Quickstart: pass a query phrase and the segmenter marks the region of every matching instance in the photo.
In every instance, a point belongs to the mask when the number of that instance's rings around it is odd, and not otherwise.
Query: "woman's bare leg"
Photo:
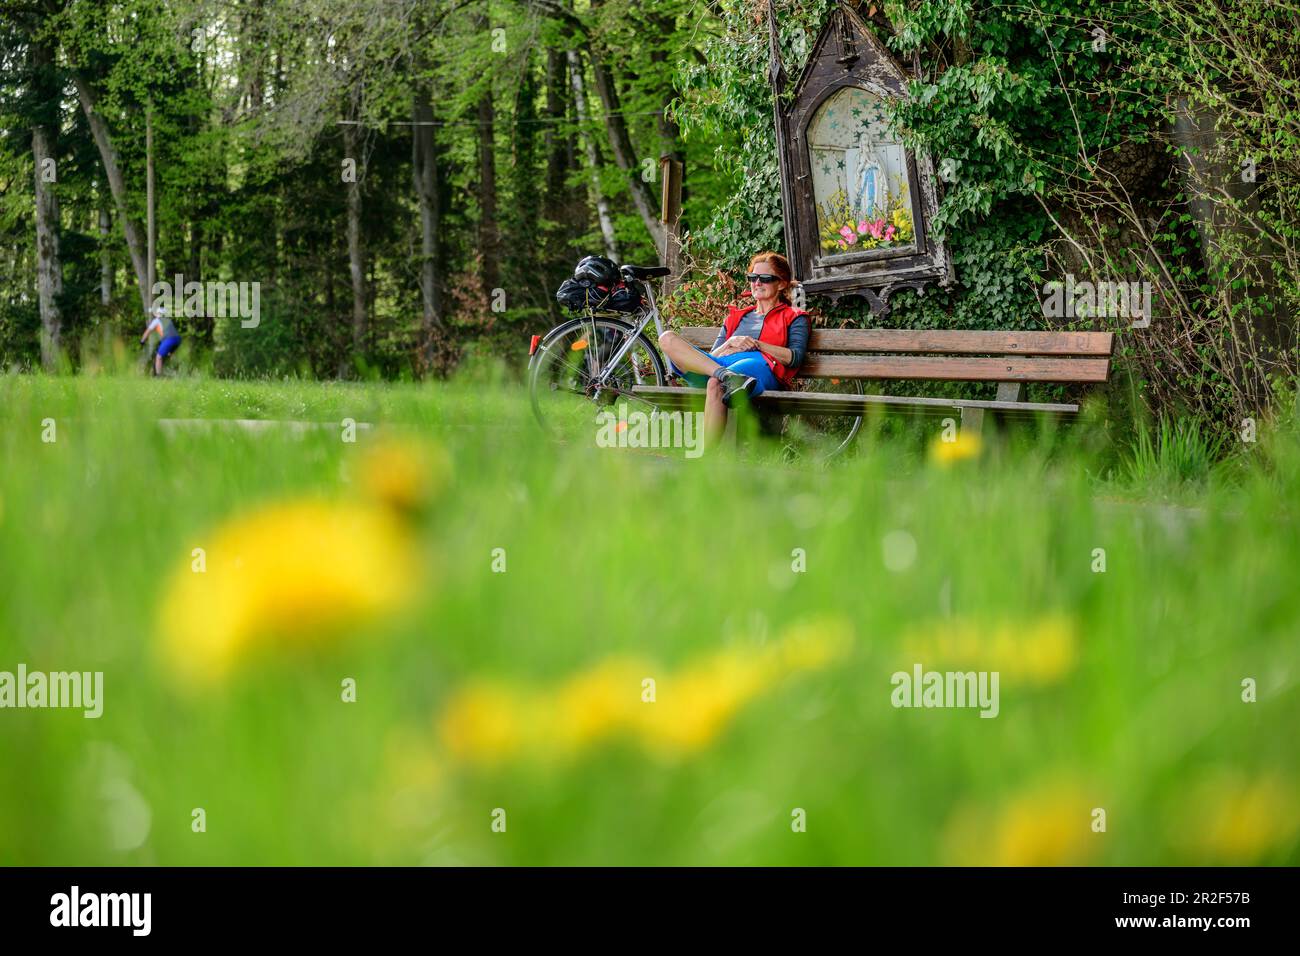
[[[698,372],[710,376],[721,364],[702,354],[674,332],[666,331],[659,338],[659,346],[676,367],[684,371]]]
[[[675,333],[669,331],[661,335],[659,341],[660,347],[678,369],[710,375],[722,365],[701,353]],[[716,378],[710,377],[706,386],[706,396],[703,423],[704,448],[710,448],[717,444],[725,428],[728,410],[722,400],[722,385]]]
[[[706,397],[703,421],[703,429],[704,445],[706,449],[714,447],[721,437],[725,428],[728,410],[722,400],[722,384],[716,379],[710,378],[706,387]]]

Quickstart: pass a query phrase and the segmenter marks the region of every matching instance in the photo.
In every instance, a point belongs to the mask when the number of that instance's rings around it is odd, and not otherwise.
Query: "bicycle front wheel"
[[[603,407],[618,415],[620,403],[649,413],[655,406],[631,394],[636,385],[664,385],[667,378],[663,360],[656,347],[633,327],[617,319],[581,317],[554,328],[540,343],[529,373],[530,398],[535,417],[551,438],[568,443],[591,444],[597,433],[596,415]]]

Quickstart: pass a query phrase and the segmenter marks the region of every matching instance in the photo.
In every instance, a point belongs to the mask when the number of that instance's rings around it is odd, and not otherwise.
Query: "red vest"
[[[763,318],[763,323],[759,338],[760,341],[787,348],[788,330],[791,322],[807,313],[783,302],[779,302]],[[733,335],[741,319],[755,307],[751,303],[731,307],[724,322],[725,338]],[[764,352],[763,355],[779,382],[784,386],[789,384],[793,379],[797,370],[789,368]]]

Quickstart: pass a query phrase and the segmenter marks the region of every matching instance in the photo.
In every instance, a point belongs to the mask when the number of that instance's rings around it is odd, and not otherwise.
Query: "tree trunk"
[[[439,267],[440,251],[440,214],[438,180],[438,150],[433,122],[434,116],[429,89],[423,82],[417,88],[413,111],[413,181],[420,213],[421,231],[421,256],[419,277],[422,301],[422,346],[426,367],[433,362],[434,340],[446,331],[442,311]]]
[[[56,366],[61,343],[62,321],[60,301],[63,291],[62,269],[59,248],[60,215],[55,186],[57,178],[57,134],[59,127],[58,86],[52,75],[53,51],[45,41],[32,47],[33,90],[40,99],[40,120],[32,129],[32,148],[35,167],[35,188],[38,303],[41,323],[41,359],[43,367],[50,371]]]
[[[479,99],[477,109],[478,131],[479,203],[478,246],[481,257],[481,275],[485,294],[490,297],[500,283],[497,214],[497,192],[495,158],[495,111],[490,72],[486,72],[483,91]],[[488,28],[488,20],[480,16],[479,25],[485,33]]]
[[[148,313],[152,296],[147,284],[146,251],[139,227],[128,214],[126,188],[119,162],[105,121],[96,109],[97,99],[93,90],[79,71],[73,70],[71,75],[78,94],[78,98],[97,146],[118,214],[122,224],[137,281],[143,313]]]
[[[659,219],[658,201],[649,185],[641,177],[641,166],[638,162],[622,112],[622,106],[612,70],[596,56],[592,55],[591,60],[596,89],[602,103],[606,130],[612,153],[620,169],[625,173],[634,204],[657,249],[664,249],[664,231]],[[648,157],[656,162],[658,157]]]
[[[190,223],[189,261],[185,280],[203,283],[202,268],[202,257],[204,241],[204,229],[202,216],[196,216]],[[197,340],[209,346],[213,344],[214,337],[213,333],[215,321],[211,316],[193,319],[193,329]]]
[[[676,95],[667,70],[661,68],[656,74],[665,78],[657,93],[659,101],[663,104],[656,112],[656,122],[660,144],[660,161],[665,155],[684,166],[685,160],[679,124],[668,115],[667,107]],[[674,27],[673,17],[653,14],[650,18],[651,30],[656,37],[666,38],[672,35]],[[664,64],[667,59],[667,50],[660,46],[651,51],[651,63]],[[681,197],[683,204],[688,196],[684,178],[681,184]],[[686,224],[679,219],[675,230],[679,234],[686,229]]]
[[[59,210],[53,182],[45,182],[47,162],[54,160],[54,131],[44,126],[33,128],[32,145],[35,167],[36,230],[38,290],[39,310],[42,330],[41,341],[41,357],[43,368],[53,369],[56,364],[61,342],[62,319],[60,305],[63,288],[61,264],[59,252]]]
[[[568,168],[568,137],[562,134],[559,128],[566,118],[569,95],[569,81],[567,75],[567,58],[564,50],[553,49],[548,51],[547,69],[546,120],[543,136],[543,146],[546,156],[544,215],[551,222],[561,223],[569,200],[566,182]]]
[[[512,148],[509,188],[512,201],[505,219],[511,232],[516,235],[535,234],[543,217],[538,158],[540,131],[538,121],[537,98],[539,82],[536,60],[531,50],[526,50],[521,56],[512,112],[510,141]],[[528,300],[525,304],[532,307],[543,306],[551,297],[544,263],[545,250],[533,245],[511,244],[502,246],[503,267],[508,275],[534,275],[538,281],[527,284],[521,292]]]
[[[345,155],[355,161],[356,172],[346,184],[347,236],[349,267],[352,289],[352,347],[354,356],[363,352],[365,344],[367,304],[362,226],[362,202],[361,189],[364,170],[364,160],[358,154],[358,127],[351,123],[343,123]]]
[[[558,49],[550,49],[547,54],[545,122],[543,136],[543,147],[546,158],[545,187],[542,216],[548,227],[545,239],[545,260],[553,281],[549,284],[553,289],[573,266],[572,236],[586,231],[577,227],[577,213],[583,207],[573,200],[567,178],[572,156],[571,137],[562,133],[560,127],[567,117],[571,93],[566,52]],[[558,322],[560,315],[559,307],[553,296],[547,296],[547,304],[552,317]]]
[[[156,214],[154,184],[152,105],[149,105],[146,115],[146,200],[147,222],[146,285],[152,298],[156,275]],[[173,321],[178,317],[173,316]]]
[[[607,258],[617,262],[621,262],[608,204],[600,187],[599,174],[599,158],[595,142],[589,131],[581,134],[587,153],[587,162],[591,183],[592,194],[596,207]],[[579,125],[584,128],[588,120],[581,59],[576,50],[569,50],[567,54]]]
[[[239,71],[242,75],[241,87],[245,90],[249,108],[255,113],[260,112],[264,105],[265,91],[262,70],[262,59],[266,53],[264,0],[254,0],[242,8]]]
[[[112,261],[111,252],[108,245],[111,228],[110,212],[97,185],[97,197],[99,202],[98,217],[100,244],[101,304],[107,306],[111,304],[114,272]]]
[[[1250,250],[1247,258],[1263,262],[1277,254],[1268,235],[1257,227],[1260,202],[1257,183],[1243,181],[1237,153],[1223,146],[1222,118],[1216,106],[1179,97],[1172,131],[1174,141],[1179,147],[1178,163],[1184,188],[1189,199],[1188,206],[1201,241],[1203,264],[1212,275],[1225,313],[1230,314],[1235,333],[1226,340],[1231,345],[1238,378],[1257,406],[1267,404],[1269,389],[1267,376],[1280,356],[1293,347],[1294,321],[1275,304],[1281,301],[1275,278],[1267,269],[1256,270],[1249,282],[1237,283],[1238,276],[1222,276],[1223,244],[1239,252]],[[1241,204],[1240,211],[1218,198],[1219,193]]]

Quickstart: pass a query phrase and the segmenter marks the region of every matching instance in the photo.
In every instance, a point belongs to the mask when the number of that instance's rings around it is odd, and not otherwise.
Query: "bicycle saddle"
[[[641,267],[629,265],[623,265],[620,270],[625,279],[633,279],[642,280],[665,276],[669,274],[671,270],[666,267]]]

